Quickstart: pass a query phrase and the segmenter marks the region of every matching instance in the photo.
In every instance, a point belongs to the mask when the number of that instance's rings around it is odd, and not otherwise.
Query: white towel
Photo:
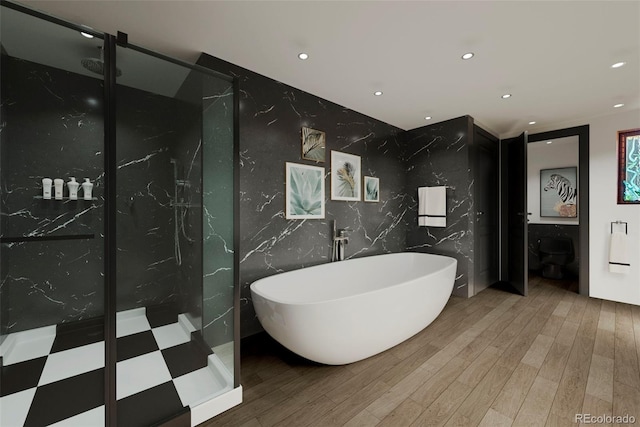
[[[446,218],[441,217],[437,217],[419,216],[418,219],[418,225],[421,226],[442,227],[446,227]]]
[[[436,187],[418,187],[418,226],[446,227],[446,186],[440,186]]]
[[[430,188],[428,187],[419,187],[418,190],[418,214],[420,219],[420,215],[426,215],[427,207],[427,200],[429,197],[430,192]]]
[[[611,240],[609,256],[609,271],[613,273],[620,273],[624,274],[628,272],[630,268],[629,257],[627,242],[627,234],[619,231],[614,231],[611,235]]]

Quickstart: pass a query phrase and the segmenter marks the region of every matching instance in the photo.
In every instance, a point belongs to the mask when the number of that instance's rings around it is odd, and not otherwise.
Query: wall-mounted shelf
[[[44,199],[43,196],[33,196],[34,199],[48,200],[55,201],[63,201],[67,200],[78,201],[90,201],[80,197],[76,199],[71,199],[67,196],[65,196],[61,199],[56,199],[53,197],[50,199]],[[99,199],[96,197],[92,197],[91,201],[96,201]]]
[[[75,240],[94,239],[96,234],[78,234],[76,235],[59,235],[27,236],[5,237],[0,237],[0,243],[19,243],[26,242],[66,240]]]

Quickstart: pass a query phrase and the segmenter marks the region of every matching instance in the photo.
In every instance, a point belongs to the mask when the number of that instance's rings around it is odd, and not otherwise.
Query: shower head
[[[104,75],[104,71],[105,65],[103,57],[103,49],[100,45],[98,48],[100,53],[99,58],[85,58],[81,59],[81,65],[86,69],[96,74]],[[120,77],[122,75],[122,71],[118,68],[116,68],[116,77]]]

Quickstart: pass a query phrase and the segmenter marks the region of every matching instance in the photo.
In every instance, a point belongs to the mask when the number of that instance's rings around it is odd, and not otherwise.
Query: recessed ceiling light
[[[304,60],[308,59],[309,55],[303,52],[301,53],[299,53],[298,56],[299,59]]]
[[[507,99],[511,97],[513,95],[509,94],[505,94],[500,97],[503,99]]]
[[[90,39],[94,38],[94,36],[88,33],[84,32],[80,32],[81,35],[85,37]]]
[[[618,62],[611,65],[611,68],[619,68],[625,65],[627,63],[625,62]]]
[[[430,120],[433,118],[431,116],[427,116],[426,115],[425,120]]]
[[[474,53],[473,52],[469,52],[464,54],[463,54],[461,58],[464,60],[466,60],[471,59],[474,55]]]
[[[552,141],[547,141],[546,144],[551,144],[554,142]]]
[[[377,91],[373,93],[375,94],[373,95],[378,96],[380,96],[384,93],[381,91]]]
[[[536,121],[531,121],[530,120],[529,125],[535,125],[536,123]]]
[[[620,103],[616,104],[612,107],[616,108],[619,108],[624,106],[626,104]]]

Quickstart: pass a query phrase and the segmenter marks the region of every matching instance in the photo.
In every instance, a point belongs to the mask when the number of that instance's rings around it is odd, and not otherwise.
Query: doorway
[[[570,290],[579,277],[579,226],[578,209],[579,205],[578,188],[579,139],[577,134],[569,137],[529,142],[527,146],[527,196],[528,234],[528,268],[529,278],[539,277],[550,280],[567,282],[567,286]]]
[[[529,135],[524,134],[520,137],[501,142],[501,170],[500,174],[501,202],[500,242],[501,264],[500,272],[501,282],[508,284],[514,291],[523,295],[527,295],[530,254],[533,245],[539,245],[538,238],[530,243],[530,220],[534,213],[530,209],[528,190],[529,173],[528,173],[527,157],[529,144],[544,142],[577,139],[578,152],[575,176],[577,181],[576,210],[577,243],[574,243],[575,252],[579,255],[579,262],[575,270],[578,277],[578,292],[583,295],[589,295],[588,249],[589,245],[589,125]],[[540,197],[548,183],[540,187],[540,170],[531,173],[533,181],[538,180],[537,194],[533,197]],[[553,185],[549,185],[546,191],[553,191]],[[535,207],[539,212],[541,207]],[[532,230],[538,226],[531,226]],[[548,169],[554,169],[551,165]]]

